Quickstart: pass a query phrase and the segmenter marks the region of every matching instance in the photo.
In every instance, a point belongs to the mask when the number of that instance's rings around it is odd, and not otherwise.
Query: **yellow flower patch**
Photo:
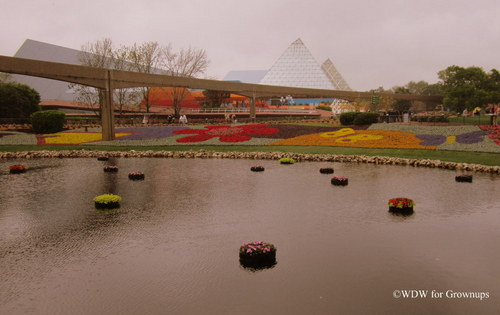
[[[436,146],[420,146],[421,140],[417,138],[415,134],[406,132],[389,130],[354,130],[350,128],[344,128],[333,132],[305,135],[293,138],[285,139],[270,143],[267,145],[281,145],[334,146],[356,147],[373,148],[397,148],[420,149],[436,149]]]
[[[48,134],[44,134],[43,137],[45,144],[78,144],[91,142],[102,141],[102,133],[98,133],[68,132],[60,132],[62,133]],[[116,133],[115,136],[117,138],[132,134],[130,133]]]

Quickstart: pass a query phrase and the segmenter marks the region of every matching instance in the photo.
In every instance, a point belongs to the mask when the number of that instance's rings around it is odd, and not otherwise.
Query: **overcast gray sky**
[[[81,1],[59,0],[0,0],[0,32],[1,36],[0,55],[12,56],[27,38],[79,50],[84,43],[110,37],[116,46],[153,41],[178,49],[190,46],[205,49],[211,63],[207,75],[221,80],[229,70],[267,70],[294,40],[300,37],[319,63],[330,58],[354,90],[367,90],[381,86],[388,88],[414,81],[423,80],[433,83],[438,81],[437,72],[451,65],[483,67],[487,72],[493,68],[500,69],[500,1],[496,0],[375,0],[144,0],[140,1],[116,0],[93,0]]]

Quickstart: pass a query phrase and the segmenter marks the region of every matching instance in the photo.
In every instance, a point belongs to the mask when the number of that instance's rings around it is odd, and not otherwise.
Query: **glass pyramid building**
[[[325,71],[316,61],[312,54],[304,44],[300,38],[290,44],[290,45],[278,59],[262,79],[259,83],[267,85],[273,85],[295,87],[313,88],[322,89],[341,89],[339,85],[335,84],[338,80],[331,78],[341,77],[334,67],[336,74]],[[333,65],[330,60],[331,65]]]
[[[336,90],[350,91],[352,90],[348,84],[344,79],[340,73],[336,68],[333,63],[330,59],[328,59],[322,64],[321,68],[325,73]]]

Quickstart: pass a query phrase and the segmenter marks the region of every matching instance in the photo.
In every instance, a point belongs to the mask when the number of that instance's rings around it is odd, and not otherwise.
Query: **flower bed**
[[[334,173],[334,169],[332,168],[320,168],[320,173],[323,174],[332,174]]]
[[[245,243],[240,246],[239,253],[240,263],[243,267],[259,269],[271,267],[276,264],[276,247],[272,244],[260,241],[256,242]]]
[[[116,166],[105,166],[104,169],[105,172],[118,172],[118,167]]]
[[[119,202],[120,202],[122,198],[120,196],[111,194],[105,194],[97,196],[93,199],[95,204],[96,209],[112,209],[117,208],[120,206]]]
[[[292,164],[296,163],[296,160],[292,158],[290,158],[284,157],[286,158],[282,158],[279,160],[280,164]]]
[[[145,177],[144,173],[140,172],[131,172],[128,174],[128,178],[131,180],[144,180],[145,178]]]
[[[13,165],[9,167],[9,172],[12,174],[18,174],[23,173],[27,171],[27,167],[23,165],[17,164],[19,165]]]
[[[256,172],[261,172],[265,170],[263,166],[252,166],[251,169],[251,171]]]
[[[403,197],[400,197],[396,198],[390,199],[388,203],[389,207],[389,212],[396,213],[405,214],[409,214],[413,213],[413,207],[416,205],[414,201],[408,198]]]
[[[458,182],[472,182],[472,175],[460,174],[461,175],[456,175],[455,177],[455,181]]]
[[[348,185],[348,178],[346,177],[338,176],[334,176],[331,180],[332,185],[339,186],[344,186]]]

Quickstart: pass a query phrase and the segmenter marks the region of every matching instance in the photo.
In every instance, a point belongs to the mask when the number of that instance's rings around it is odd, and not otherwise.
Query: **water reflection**
[[[495,313],[494,301],[396,300],[392,297],[393,290],[406,288],[466,291],[488,291],[492,297],[500,294],[498,286],[500,256],[492,240],[500,240],[497,223],[500,218],[499,177],[477,173],[472,184],[456,183],[453,171],[353,164],[334,164],[335,175],[349,177],[349,185],[340,189],[329,184],[331,176],[318,173],[319,168],[333,166],[328,163],[299,163],[283,167],[276,161],[260,161],[266,171],[258,174],[249,170],[256,161],[152,159],[119,159],[103,162],[92,159],[46,159],[20,161],[31,169],[21,177],[0,173],[0,278],[0,313],[69,313],[79,308],[94,313],[252,313],[259,304],[264,313],[280,314],[327,313]],[[280,245],[279,266],[259,272],[245,269],[236,261],[234,248],[247,239],[265,239]],[[387,210],[387,200],[402,195],[416,201],[415,213],[408,217],[393,216]],[[113,211],[95,210],[92,198],[105,192],[122,196],[121,208]],[[140,171],[146,174],[145,181],[129,181],[127,175],[130,171]],[[119,165],[118,173],[103,173],[103,165]],[[11,163],[0,161],[0,169],[7,169]]]

